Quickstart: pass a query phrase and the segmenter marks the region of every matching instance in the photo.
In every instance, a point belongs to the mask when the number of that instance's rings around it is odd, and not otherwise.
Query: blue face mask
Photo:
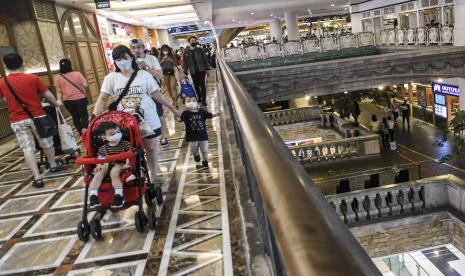
[[[115,61],[115,63],[121,71],[129,71],[132,67],[132,59],[128,58],[130,59],[124,59],[117,61]]]

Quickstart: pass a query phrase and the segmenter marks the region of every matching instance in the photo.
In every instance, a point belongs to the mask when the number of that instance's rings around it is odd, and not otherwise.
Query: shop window
[[[75,14],[74,13],[71,17],[71,18],[73,24],[74,30],[76,36],[84,36],[84,31],[83,26],[81,20],[79,16]]]

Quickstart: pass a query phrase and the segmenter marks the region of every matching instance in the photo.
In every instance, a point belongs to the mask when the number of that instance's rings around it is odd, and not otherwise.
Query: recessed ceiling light
[[[333,3],[332,2],[331,7],[334,7],[336,5]]]
[[[235,22],[237,20],[233,19],[232,18],[232,22]]]
[[[344,94],[348,94],[348,93],[347,89],[345,92],[344,90]]]
[[[252,12],[249,14],[253,15],[256,13]]]
[[[275,15],[271,14],[270,13],[270,17],[273,17]]]

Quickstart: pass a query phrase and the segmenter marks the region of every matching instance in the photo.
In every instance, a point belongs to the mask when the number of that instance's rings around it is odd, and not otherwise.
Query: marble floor
[[[184,139],[185,134],[183,124],[176,122],[170,112],[168,119],[170,147],[161,150],[159,176],[162,181],[165,203],[156,210],[159,221],[156,230],[147,230],[143,233],[137,232],[134,225],[134,216],[137,206],[120,212],[107,212],[102,219],[103,239],[98,241],[91,239],[85,244],[77,238],[76,226],[82,215],[84,188],[80,167],[73,164],[67,165],[63,171],[53,174],[47,171],[43,173],[46,186],[40,190],[31,186],[31,172],[25,164],[22,152],[14,145],[0,157],[0,275],[177,275],[233,275],[222,144],[220,122],[218,118],[208,122],[210,142],[209,156],[210,166],[208,170],[196,169],[194,160],[190,155],[188,146]],[[209,84],[209,108],[211,112],[218,112],[218,108],[215,85]],[[96,214],[90,213],[87,218],[91,219]]]
[[[284,142],[296,141],[321,137],[323,141],[330,141],[337,140],[342,138],[338,133],[331,129],[327,129],[320,127],[321,122],[318,120],[311,121],[291,124],[276,126],[274,127],[277,131]]]

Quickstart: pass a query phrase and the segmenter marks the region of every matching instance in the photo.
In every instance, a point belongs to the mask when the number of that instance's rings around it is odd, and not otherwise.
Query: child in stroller
[[[125,160],[119,160],[111,163],[97,164],[94,172],[94,176],[90,183],[90,206],[95,207],[100,206],[100,202],[98,198],[98,190],[104,178],[109,173],[115,193],[111,207],[116,208],[120,208],[124,205],[123,190],[120,174],[123,171],[130,168],[130,159]],[[97,130],[98,135],[104,136],[107,143],[101,146],[98,150],[98,158],[103,159],[109,155],[118,154],[132,150],[132,144],[123,139],[121,131],[116,123],[109,121],[101,123]]]
[[[135,225],[138,232],[143,232],[147,225],[154,230],[156,226],[156,207],[164,202],[161,188],[155,186],[149,178],[148,171],[144,155],[138,121],[132,114],[120,111],[111,111],[102,114],[92,120],[89,124],[88,129],[83,136],[83,144],[87,152],[87,156],[77,158],[75,162],[83,167],[85,190],[82,220],[78,222],[77,231],[79,239],[86,242],[91,234],[94,239],[101,239],[102,230],[100,221],[107,210],[118,211],[126,209],[134,205],[138,205],[138,210],[135,214]],[[111,152],[107,146],[107,152],[102,155],[99,151],[108,141],[102,140],[101,129],[110,130],[107,140],[111,140],[114,146],[116,140],[128,141],[131,147],[125,147],[128,151],[115,154],[105,154]],[[112,166],[107,164],[121,162],[120,166],[124,164],[125,169],[111,177],[94,170],[98,166]],[[93,196],[88,207],[89,190],[97,184],[98,190],[89,193],[96,196],[98,201]],[[97,212],[89,223],[88,218],[88,213],[93,211]],[[145,197],[147,207],[147,217],[143,207],[143,197]],[[113,183],[115,179],[120,180],[122,188],[118,188],[118,183]],[[122,195],[121,202],[115,202],[118,194]],[[114,125],[121,131],[121,139],[117,131]]]

